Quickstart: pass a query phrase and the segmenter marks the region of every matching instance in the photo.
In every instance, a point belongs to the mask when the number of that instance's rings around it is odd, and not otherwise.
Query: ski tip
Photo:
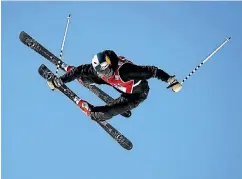
[[[43,64],[41,65],[40,66],[38,69],[39,74],[45,79],[48,80],[50,80],[56,76],[48,69],[48,67]]]
[[[44,64],[41,64],[38,69],[38,72],[41,74],[43,70],[47,68]]]
[[[20,41],[24,42],[26,39],[28,35],[25,31],[21,31],[19,35],[19,37]]]
[[[23,31],[21,31],[19,35],[20,40],[24,35],[26,33]]]
[[[25,35],[27,33],[25,31],[21,31],[20,34],[20,36]]]

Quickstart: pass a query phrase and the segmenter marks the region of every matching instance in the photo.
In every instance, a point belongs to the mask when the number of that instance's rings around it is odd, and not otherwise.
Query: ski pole
[[[66,39],[68,29],[71,16],[71,14],[69,14],[67,20],[67,22],[65,30],[64,36],[61,47],[60,56],[60,60],[62,60],[63,53],[65,41]],[[59,68],[59,63],[60,63],[59,61],[57,66],[56,73],[57,76]]]
[[[210,54],[191,72],[182,80],[181,84],[182,84],[194,73],[205,63],[216,53],[228,42],[230,41],[231,37],[228,38],[218,47]],[[169,88],[179,83],[180,82],[176,82],[171,84],[166,88]]]
[[[181,84],[182,84],[194,73],[205,63],[216,53],[229,41],[230,41],[231,37],[228,38],[217,48],[209,55],[193,70],[192,69],[192,73],[191,71],[182,81]]]

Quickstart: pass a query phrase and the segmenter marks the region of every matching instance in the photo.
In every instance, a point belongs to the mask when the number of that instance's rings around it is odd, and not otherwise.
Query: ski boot
[[[87,116],[91,116],[91,111],[94,106],[90,104],[86,101],[82,100],[81,99],[78,103],[78,105]]]

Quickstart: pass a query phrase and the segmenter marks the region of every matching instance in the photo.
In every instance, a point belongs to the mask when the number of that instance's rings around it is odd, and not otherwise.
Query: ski
[[[52,53],[42,45],[34,39],[28,34],[26,32],[22,31],[19,36],[20,41],[24,44],[29,47],[42,56],[57,66],[65,72],[71,71],[70,70],[74,67],[64,63],[63,61]],[[90,85],[83,83],[82,78],[81,80],[79,77],[78,82],[87,88],[96,95],[102,100],[108,104],[114,101],[114,99],[100,89],[94,85]],[[131,116],[131,111],[127,111],[121,114],[121,115],[128,118],[129,117]]]
[[[133,146],[131,142],[123,135],[109,123],[105,121],[100,121],[102,122],[97,122],[109,135],[121,145],[124,149],[131,150]],[[76,95],[73,91],[64,84],[63,85],[57,88],[57,89],[70,99],[72,101],[85,113],[84,109],[82,107],[81,103],[83,100]],[[49,70],[46,66],[42,64],[39,68],[38,71],[41,76],[46,80],[48,80],[50,81],[57,77],[55,75],[55,74]]]

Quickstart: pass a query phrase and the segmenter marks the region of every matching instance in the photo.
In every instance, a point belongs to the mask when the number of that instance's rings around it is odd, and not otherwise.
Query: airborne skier
[[[175,78],[175,76],[171,76],[162,70],[154,66],[138,66],[127,60],[121,56],[118,57],[112,50],[106,50],[95,55],[91,64],[81,65],[77,67],[74,67],[64,63],[61,59],[57,57],[51,52],[25,32],[23,30],[19,36],[20,41],[27,46],[67,73],[59,78],[43,64],[39,67],[38,72],[44,79],[48,81],[48,84],[52,90],[57,89],[73,102],[84,112],[94,120],[115,140],[124,148],[130,151],[133,147],[132,142],[105,120],[111,119],[114,116],[120,114],[125,117],[129,117],[131,114],[130,110],[136,107],[147,98],[149,90],[148,82],[147,80],[151,78],[156,78],[169,84],[167,88],[171,87],[174,92],[179,92],[182,88],[182,84],[220,49],[232,38],[228,38],[204,60],[187,76],[179,83]],[[77,81],[87,88],[109,105],[103,106],[94,106],[80,98],[70,89],[64,84],[73,80],[77,78]],[[122,93],[120,97],[115,100],[107,94],[94,85],[91,85],[92,83],[105,84],[112,86]],[[62,55],[62,48],[60,57]]]
[[[118,56],[115,52],[111,50],[105,50],[98,53],[93,57],[91,64],[84,64],[77,67],[72,68],[71,70],[60,77],[48,82],[49,87],[53,90],[55,90],[55,88],[72,81],[78,78],[81,78],[83,82],[90,85],[94,83],[97,84],[104,84],[109,85],[113,87],[122,94],[120,97],[116,99],[112,103],[102,106],[94,106],[87,102],[83,102],[83,107],[85,108],[86,114],[96,121],[102,121],[110,119],[115,116],[124,112],[135,108],[147,98],[149,91],[148,79],[152,78],[156,78],[171,85],[172,91],[177,92],[181,90],[182,86],[175,78],[175,76],[170,76],[169,74],[155,66],[139,66],[134,64],[130,61],[125,59],[126,58],[122,56]]]

